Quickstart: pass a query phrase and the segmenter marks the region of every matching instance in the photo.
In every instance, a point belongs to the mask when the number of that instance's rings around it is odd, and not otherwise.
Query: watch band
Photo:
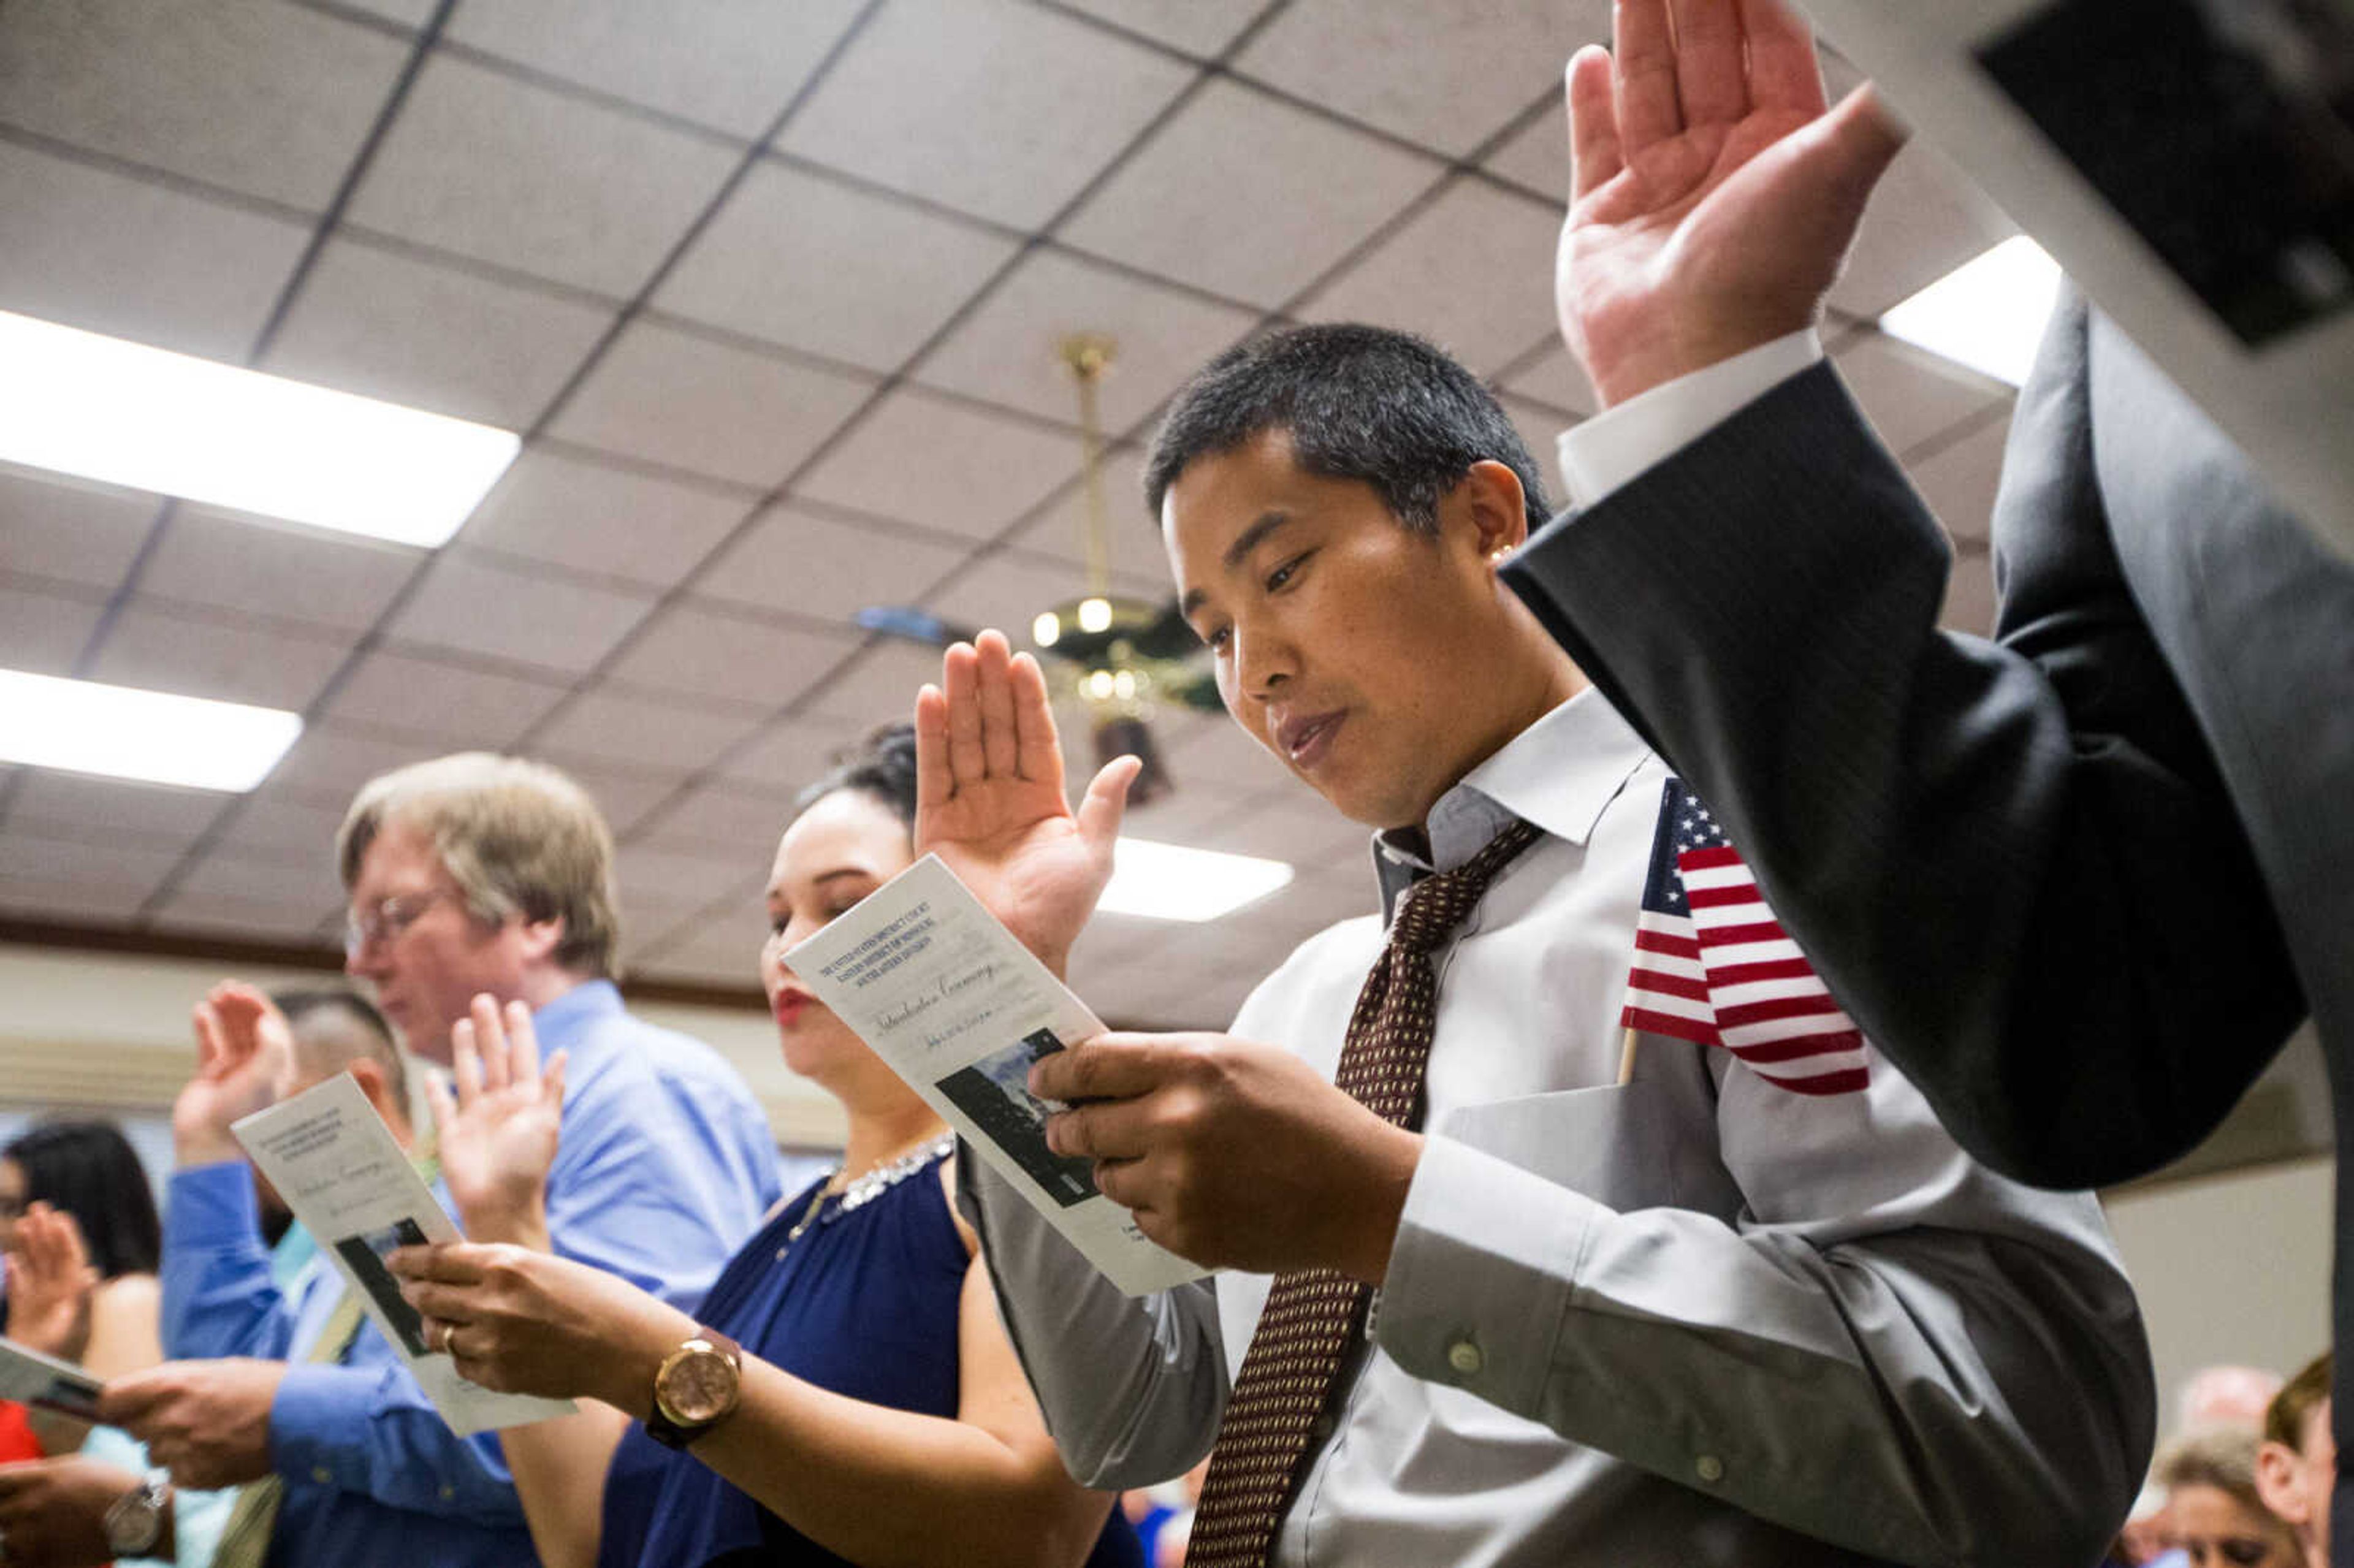
[[[701,1327],[666,1357],[656,1372],[649,1413],[643,1424],[647,1436],[667,1447],[683,1450],[734,1413],[740,1400],[741,1348],[737,1342],[714,1330]],[[722,1362],[726,1368],[724,1391],[715,1408],[702,1412],[680,1410],[673,1385],[692,1372],[701,1372],[706,1376]]]

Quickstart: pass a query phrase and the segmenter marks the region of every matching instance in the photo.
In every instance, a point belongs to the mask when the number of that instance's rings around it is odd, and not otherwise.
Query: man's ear
[[[541,920],[518,920],[518,928],[523,938],[525,957],[530,960],[552,959],[552,956],[562,944],[565,934],[565,921],[558,916]]]
[[[1473,463],[1447,497],[1472,526],[1479,553],[1491,561],[1499,561],[1528,538],[1526,493],[1517,474],[1508,465],[1491,459]]]
[[[2285,1445],[2265,1440],[2258,1450],[2255,1478],[2258,1493],[2265,1508],[2293,1528],[2311,1524],[2309,1503],[2297,1481],[2301,1457]]]
[[[398,1127],[407,1125],[410,1114],[406,1105],[395,1105],[382,1065],[372,1059],[362,1056],[349,1063],[345,1069],[357,1084],[364,1095],[387,1123]]]

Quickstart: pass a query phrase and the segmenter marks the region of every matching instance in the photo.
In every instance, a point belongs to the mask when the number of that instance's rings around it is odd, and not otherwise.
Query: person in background
[[[539,1033],[569,1053],[572,1092],[561,1109],[565,1138],[547,1181],[547,1224],[562,1255],[615,1274],[677,1306],[693,1305],[777,1194],[774,1144],[759,1107],[739,1077],[711,1047],[632,1017],[614,986],[619,938],[610,834],[588,794],[557,770],[521,759],[470,752],[414,765],[373,779],[358,792],[337,839],[336,860],[351,901],[346,969],[367,985],[410,1053],[440,1065],[451,1061],[451,1032],[480,993],[531,1012]],[[200,1066],[174,1109],[177,1169],[168,1187],[173,1235],[164,1292],[164,1346],[178,1361],[110,1386],[102,1413],[143,1438],[183,1486],[262,1485],[224,1534],[220,1568],[268,1563],[504,1565],[528,1557],[529,1533],[495,1434],[457,1438],[374,1326],[339,1308],[342,1292],[281,1287],[259,1238],[255,1184],[228,1126],[280,1091],[281,1020],[257,992],[216,992],[215,1017],[199,1011]]]
[[[782,953],[909,864],[916,787],[912,734],[904,726],[881,732],[808,792],[777,851],[768,894],[771,927],[758,959],[789,1066],[834,1095],[848,1117],[843,1167],[780,1206],[722,1274],[697,1319],[612,1278],[550,1255],[541,1209],[546,1163],[561,1148],[556,1116],[568,1064],[552,1058],[543,1075],[528,1018],[480,1005],[460,1035],[456,1101],[437,1095],[434,1110],[470,1243],[392,1255],[432,1343],[448,1349],[463,1375],[486,1386],[595,1401],[577,1415],[508,1432],[506,1449],[546,1568],[697,1568],[723,1563],[1138,1564],[1137,1540],[1107,1495],[1082,1489],[1064,1470],[1000,1324],[972,1234],[953,1216],[951,1138],[939,1118],[784,967]]]
[[[2160,1455],[2154,1468],[2155,1480],[2167,1490],[2170,1544],[2184,1553],[2189,1568],[2305,1568],[2306,1559],[2290,1527],[2266,1508],[2254,1480],[2258,1439],[2251,1433],[2228,1427],[2213,1427],[2184,1436]]]
[[[163,1359],[158,1336],[160,1223],[145,1169],[118,1127],[103,1120],[54,1120],[36,1126],[0,1150],[0,1246],[8,1257],[6,1334],[20,1342],[83,1365],[101,1379],[153,1364]]]
[[[2326,1351],[2292,1376],[2271,1401],[2264,1414],[2263,1439],[2257,1454],[2256,1484],[2264,1505],[2291,1529],[2303,1553],[2306,1568],[2329,1568],[2330,1506],[2337,1473],[2337,1453],[2332,1426],[2332,1355]]]

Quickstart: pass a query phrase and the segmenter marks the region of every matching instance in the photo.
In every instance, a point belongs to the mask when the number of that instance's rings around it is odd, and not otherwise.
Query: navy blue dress
[[[952,1419],[959,1404],[959,1308],[970,1258],[950,1217],[936,1160],[851,1211],[829,1196],[813,1224],[790,1245],[785,1238],[805,1212],[815,1184],[790,1200],[722,1272],[703,1306],[699,1320],[741,1343],[746,1351],[823,1389],[863,1402]],[[691,1457],[659,1446],[632,1425],[614,1455],[605,1486],[599,1568],[711,1568],[843,1563]],[[1117,1508],[1088,1561],[1089,1568],[1141,1568],[1141,1551]]]

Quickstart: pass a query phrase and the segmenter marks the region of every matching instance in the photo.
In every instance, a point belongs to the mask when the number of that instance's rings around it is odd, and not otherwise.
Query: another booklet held
[[[87,1423],[98,1423],[98,1402],[104,1384],[79,1366],[0,1337],[0,1399],[11,1400]]]
[[[1046,1145],[1044,1119],[1065,1107],[1031,1095],[1025,1078],[1034,1061],[1104,1031],[1095,1015],[1001,924],[937,856],[928,855],[785,955],[793,973],[976,1149],[982,1157],[1120,1290],[1137,1297],[1202,1277],[1206,1271],[1150,1241],[1126,1210],[1096,1189],[1090,1160],[1056,1155]]]
[[[570,1413],[572,1403],[486,1391],[461,1378],[450,1355],[427,1350],[420,1314],[405,1300],[384,1259],[400,1246],[459,1241],[461,1233],[351,1076],[338,1074],[305,1092],[238,1121],[231,1129],[261,1171],[363,1300],[366,1311],[452,1429],[461,1436],[527,1424]]]

